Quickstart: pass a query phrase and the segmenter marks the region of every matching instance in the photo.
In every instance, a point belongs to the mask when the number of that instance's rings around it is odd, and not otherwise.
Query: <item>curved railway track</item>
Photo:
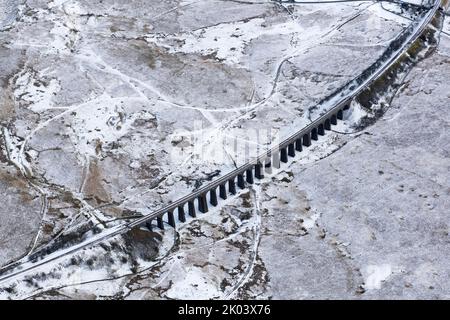
[[[344,111],[350,108],[351,102],[375,81],[381,77],[410,47],[423,33],[436,15],[441,5],[446,6],[448,0],[434,0],[433,4],[421,18],[408,26],[391,44],[378,61],[338,91],[317,105],[326,111],[310,124],[291,135],[274,147],[227,174],[191,193],[150,214],[144,216],[133,221],[112,227],[80,243],[69,248],[51,253],[36,261],[25,260],[19,261],[9,267],[9,271],[0,276],[0,283],[10,280],[50,262],[87,247],[94,245],[118,235],[125,233],[134,228],[145,226],[150,229],[157,227],[164,230],[165,225],[176,227],[177,220],[184,223],[187,217],[186,212],[190,216],[195,217],[197,211],[204,213],[208,211],[208,205],[217,206],[220,200],[237,193],[238,188],[243,189],[254,182],[254,179],[262,179],[266,170],[270,168],[280,168],[281,163],[286,163],[299,152],[308,147],[321,135],[325,135],[338,121],[343,119]],[[176,209],[177,219],[174,214]]]

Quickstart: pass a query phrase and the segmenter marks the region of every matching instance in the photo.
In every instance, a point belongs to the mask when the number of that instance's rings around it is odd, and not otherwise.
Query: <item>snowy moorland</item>
[[[294,3],[268,1],[195,0],[135,1],[41,0],[0,0],[0,198],[0,267],[20,262],[9,271],[18,274],[0,282],[0,299],[42,299],[271,298],[275,299],[332,298],[370,299],[375,298],[448,298],[448,262],[444,253],[449,251],[449,118],[450,26],[448,16],[431,33],[434,40],[422,41],[420,51],[390,82],[385,91],[377,93],[372,106],[357,100],[335,129],[290,163],[257,184],[174,229],[158,230],[136,229],[74,252],[71,248],[114,231],[125,222],[149,213],[186,195],[240,165],[314,120],[322,111],[315,106],[375,63],[398,35],[424,12],[422,7],[384,2]],[[53,260],[44,256],[53,253],[61,257]],[[28,272],[20,271],[41,264]]]

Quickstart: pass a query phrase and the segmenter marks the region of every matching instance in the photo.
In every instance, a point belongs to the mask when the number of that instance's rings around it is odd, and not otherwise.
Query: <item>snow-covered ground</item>
[[[0,1],[0,32],[0,115],[2,150],[0,172],[0,191],[8,203],[0,208],[0,265],[28,254],[35,247],[49,242],[55,248],[78,243],[96,235],[88,228],[128,216],[148,213],[230,170],[273,140],[285,136],[310,122],[310,109],[372,64],[415,15],[391,4],[366,2],[355,3],[292,5],[268,2],[203,1],[66,1]],[[344,123],[280,172],[214,210],[173,230],[151,234],[147,230],[133,231],[51,263],[27,275],[2,284],[0,298],[307,298],[446,297],[446,258],[440,253],[448,249],[448,165],[446,159],[448,141],[446,111],[449,97],[445,74],[450,53],[449,37],[443,34],[438,51],[413,70],[385,116],[366,131],[349,134],[369,111],[356,104]]]

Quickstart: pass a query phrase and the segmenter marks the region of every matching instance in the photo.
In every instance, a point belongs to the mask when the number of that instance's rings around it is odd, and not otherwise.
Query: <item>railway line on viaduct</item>
[[[322,101],[319,105],[327,111],[305,127],[294,133],[269,150],[249,161],[245,164],[185,196],[148,215],[143,216],[132,221],[109,228],[71,247],[51,253],[35,261],[26,260],[18,261],[0,276],[0,283],[13,279],[38,267],[87,247],[94,245],[135,228],[145,227],[151,230],[155,228],[163,229],[167,226],[175,228],[177,223],[184,223],[191,217],[196,217],[197,213],[207,213],[210,206],[216,207],[220,202],[237,193],[239,189],[244,189],[258,180],[263,179],[265,174],[284,165],[330,130],[340,121],[344,119],[344,113],[351,108],[351,102],[356,99],[376,81],[382,77],[413,45],[422,35],[443,8],[448,6],[447,0],[435,0],[420,19],[410,24],[390,45],[381,57],[375,63],[333,95]]]
[[[200,213],[208,213],[208,205],[217,206],[220,199],[226,200],[229,194],[234,195],[237,191],[237,187],[244,190],[248,184],[253,184],[255,179],[263,179],[266,169],[274,168],[279,169],[282,163],[288,163],[290,158],[294,158],[297,153],[310,146],[313,142],[318,140],[319,135],[324,136],[326,132],[331,130],[331,126],[336,125],[339,120],[343,120],[344,111],[349,109],[352,101],[375,81],[381,77],[420,36],[434,17],[440,5],[440,0],[436,0],[421,22],[417,26],[411,25],[395,39],[387,50],[377,62],[345,86],[336,94],[324,100],[321,104],[332,106],[327,112],[268,151],[207,185],[151,214],[147,215],[128,224],[129,229],[144,225],[152,230],[155,219],[157,228],[164,229],[165,222],[172,227],[176,227],[176,221],[186,222],[186,207],[189,216],[195,217],[197,209]],[[174,216],[176,210],[178,219]]]

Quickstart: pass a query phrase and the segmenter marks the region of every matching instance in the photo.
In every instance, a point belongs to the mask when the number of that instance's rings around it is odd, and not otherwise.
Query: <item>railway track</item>
[[[305,147],[309,147],[313,141],[318,140],[318,135],[325,135],[330,130],[332,125],[336,125],[338,120],[343,120],[343,112],[349,108],[352,101],[375,81],[398,60],[401,55],[417,40],[434,17],[440,6],[442,0],[436,0],[421,22],[416,25],[412,24],[393,41],[394,48],[390,47],[377,62],[352,81],[342,88],[340,92],[319,103],[329,111],[324,114],[268,151],[229,173],[186,196],[181,198],[153,213],[136,220],[128,224],[129,230],[144,224],[151,229],[154,219],[158,228],[164,229],[164,215],[169,226],[176,227],[176,220],[173,211],[178,210],[178,219],[181,223],[186,221],[185,208],[187,204],[189,216],[195,217],[197,208],[199,212],[204,213],[208,211],[208,203],[215,207],[220,199],[226,199],[229,194],[236,194],[236,184],[240,189],[244,189],[246,185],[254,183],[254,178],[261,180],[264,176],[264,169],[269,165],[277,169],[280,168],[281,163],[286,163]],[[216,195],[219,188],[219,197]]]
[[[279,169],[283,163],[287,163],[305,148],[309,147],[319,136],[324,135],[344,117],[344,112],[351,107],[351,102],[355,99],[386,72],[410,47],[423,33],[436,15],[441,5],[447,6],[447,0],[434,0],[433,4],[422,17],[407,27],[391,44],[379,60],[336,93],[321,102],[319,106],[326,111],[310,124],[291,135],[269,150],[249,161],[245,164],[190,194],[183,197],[152,213],[144,216],[133,221],[109,228],[76,245],[49,254],[36,261],[24,260],[18,261],[0,276],[0,284],[25,274],[43,265],[83,249],[127,232],[132,229],[145,226],[150,229],[157,228],[164,229],[166,225],[175,228],[177,222],[185,222],[188,216],[195,217],[197,212],[206,213],[209,205],[216,206],[230,195],[236,194],[238,189],[244,189],[249,185],[254,183],[256,179],[263,179],[267,170],[272,168]]]

